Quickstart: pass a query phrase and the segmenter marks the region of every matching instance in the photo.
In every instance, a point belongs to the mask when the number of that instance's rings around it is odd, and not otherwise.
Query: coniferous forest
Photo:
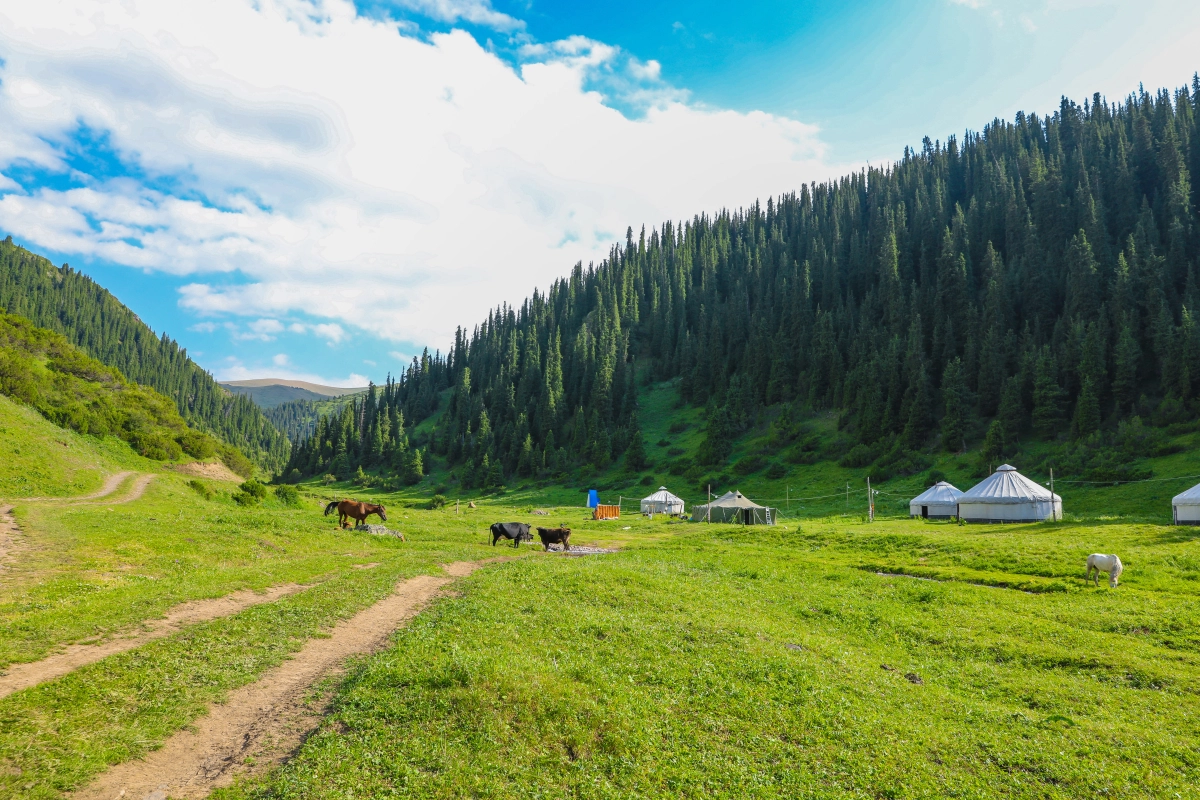
[[[288,439],[266,420],[261,410],[248,397],[232,395],[221,388],[209,374],[189,358],[186,351],[164,334],[160,337],[102,286],[66,265],[59,269],[46,259],[13,243],[11,236],[0,243],[0,307],[31,320],[37,326],[56,331],[93,358],[117,370],[131,380],[154,389],[174,401],[182,418],[190,425],[230,443],[265,468],[278,470],[288,458]]]
[[[1080,105],[1065,99],[1053,116],[1023,115],[944,142],[926,140],[888,168],[870,169],[737,211],[727,211],[627,236],[599,266],[576,265],[571,274],[516,308],[500,307],[470,332],[460,330],[448,355],[426,356],[356,410],[320,422],[314,435],[295,447],[290,467],[304,474],[384,465],[410,425],[439,410],[426,447],[454,465],[464,486],[490,486],[516,475],[555,474],[583,465],[603,468],[622,458],[635,470],[645,455],[638,420],[636,381],[677,379],[683,400],[707,407],[707,434],[697,460],[718,466],[761,409],[784,403],[783,430],[806,411],[835,410],[851,448],[839,455],[844,464],[899,472],[919,470],[927,453],[980,448],[980,462],[997,463],[1032,438],[1070,443],[1062,458],[1089,475],[1121,475],[1123,456],[1157,446],[1154,429],[1194,421],[1200,386],[1200,197],[1192,176],[1200,172],[1200,78],[1190,88],[1137,94],[1112,105],[1097,95]]]

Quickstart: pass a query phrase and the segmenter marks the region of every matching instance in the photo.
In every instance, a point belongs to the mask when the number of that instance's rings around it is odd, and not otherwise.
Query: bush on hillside
[[[733,470],[736,474],[744,476],[751,474],[760,470],[766,465],[766,460],[760,455],[751,455],[738,460],[733,466]]]
[[[440,509],[445,507],[447,501],[445,496],[439,493],[433,495],[429,502],[429,508],[432,510]]]
[[[865,467],[875,461],[877,455],[874,449],[867,445],[861,443],[856,445],[844,456],[838,462],[840,466],[847,468],[860,468]]]
[[[98,437],[113,436],[126,441],[139,455],[158,460],[174,460],[186,453],[194,458],[205,458],[217,453],[232,470],[248,476],[252,468],[242,471],[242,462],[249,463],[238,450],[186,425],[173,402],[152,389],[130,382],[119,372],[89,357],[56,332],[38,328],[25,318],[0,312],[0,392],[35,409],[55,425]]]
[[[784,477],[787,473],[787,469],[782,465],[776,462],[772,462],[764,474],[768,478],[772,480],[777,480]]]
[[[275,488],[275,494],[277,499],[286,506],[297,507],[301,505],[300,497],[298,489],[294,486],[286,484],[282,484]]]
[[[211,500],[214,493],[205,483],[197,479],[192,479],[187,484],[190,488],[206,500]]]

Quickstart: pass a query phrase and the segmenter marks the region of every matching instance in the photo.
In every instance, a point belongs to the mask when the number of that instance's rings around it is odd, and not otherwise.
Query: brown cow
[[[324,512],[327,517],[336,507],[339,514],[339,526],[345,528],[349,527],[348,519],[353,519],[361,525],[370,514],[377,514],[381,520],[386,522],[387,516],[383,505],[371,504],[351,500],[331,501],[326,507]]]
[[[561,543],[566,551],[570,551],[569,538],[571,533],[570,529],[565,527],[553,528],[548,528],[538,527],[537,530],[545,551],[549,551],[549,544]]]

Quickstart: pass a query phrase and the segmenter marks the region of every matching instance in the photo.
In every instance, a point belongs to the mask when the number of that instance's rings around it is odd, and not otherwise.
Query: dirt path
[[[11,515],[12,505],[0,506],[0,572],[4,569],[7,562],[11,560],[13,554],[20,543],[20,531],[15,521]]]
[[[444,567],[450,577],[419,576],[400,583],[392,595],[337,625],[327,638],[313,638],[290,660],[269,671],[259,681],[232,692],[224,704],[213,705],[208,716],[198,719],[191,730],[183,730],[142,760],[119,764],[72,796],[83,800],[121,798],[128,800],[205,797],[215,788],[227,785],[251,767],[258,773],[287,759],[320,722],[322,709],[312,709],[305,701],[306,690],[322,678],[339,671],[348,657],[368,653],[380,647],[396,629],[417,613],[454,577],[465,576],[484,563],[457,562]]]
[[[125,496],[115,499],[104,499],[114,491],[116,487],[106,492],[84,498],[74,499],[83,502],[102,502],[106,504],[122,504],[134,501],[142,497],[150,483],[156,476],[151,473],[139,474],[133,482],[130,490]],[[118,473],[122,478],[136,473]],[[107,483],[118,476],[114,475],[105,483],[105,488],[109,488]]]
[[[307,587],[291,583],[270,588],[261,593],[250,590],[242,590],[220,598],[192,601],[175,606],[161,619],[146,621],[141,628],[95,644],[72,644],[62,651],[36,662],[10,665],[6,673],[0,676],[0,699],[16,691],[49,681],[111,655],[132,649],[153,640],[172,635],[186,626],[234,614],[247,608],[287,596]]]

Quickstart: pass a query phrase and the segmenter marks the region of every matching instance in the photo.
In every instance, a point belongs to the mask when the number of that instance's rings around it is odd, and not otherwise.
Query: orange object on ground
[[[594,509],[593,519],[597,520],[616,519],[620,517],[620,505],[599,505]]]

